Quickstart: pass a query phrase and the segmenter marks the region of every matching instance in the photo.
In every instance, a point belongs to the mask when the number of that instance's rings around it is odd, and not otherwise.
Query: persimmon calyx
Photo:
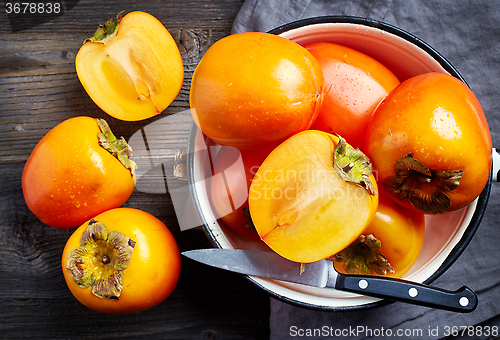
[[[334,167],[338,175],[345,181],[355,183],[365,188],[371,195],[375,195],[377,192],[370,179],[373,169],[371,161],[361,150],[352,148],[347,146],[345,139],[335,133],[335,135],[340,139],[334,150]]]
[[[97,296],[102,298],[119,299],[122,290],[123,272],[129,265],[135,242],[116,230],[108,233],[106,226],[96,220],[92,219],[83,233],[80,240],[80,247],[74,250],[69,254],[66,265],[66,268],[71,271],[71,276],[78,285],[83,288],[92,287],[92,293]]]
[[[116,36],[116,32],[118,28],[120,22],[123,16],[122,15],[123,12],[121,12],[117,15],[116,20],[112,19],[108,20],[104,24],[100,24],[92,37],[85,40],[84,43],[90,42],[105,43],[111,40]]]
[[[380,275],[386,275],[389,273],[394,273],[395,271],[385,255],[380,252],[381,245],[381,241],[376,238],[372,233],[368,235],[362,235],[348,247],[331,257],[331,259],[340,262],[345,262],[344,269],[348,274],[369,275],[373,272]]]
[[[130,159],[133,151],[124,138],[117,139],[112,132],[107,122],[103,119],[96,119],[96,120],[101,132],[98,135],[99,144],[116,158],[118,159],[123,166],[130,170],[132,176],[136,175],[135,174],[135,170],[138,168],[136,163]]]
[[[464,170],[458,170],[445,171],[441,170],[430,170],[425,165],[415,158],[412,153],[408,153],[407,155],[399,159],[395,164],[394,169],[396,176],[389,177],[385,179],[383,185],[388,192],[400,200],[408,200],[412,206],[428,214],[435,214],[445,212],[451,203],[448,194],[459,186]]]

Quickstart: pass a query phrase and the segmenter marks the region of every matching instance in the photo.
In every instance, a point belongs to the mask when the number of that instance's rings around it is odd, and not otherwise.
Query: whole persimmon
[[[266,149],[253,151],[247,150],[241,151],[232,147],[222,146],[218,152],[213,162],[214,166],[214,174],[210,180],[210,197],[212,206],[217,217],[221,219],[224,224],[239,235],[250,240],[261,241],[252,223],[249,211],[248,202],[248,194],[251,182],[258,169],[271,150]]]
[[[335,268],[342,273],[365,275],[375,275],[399,278],[408,272],[419,257],[423,244],[425,232],[425,213],[408,209],[390,199],[388,193],[382,190],[379,193],[379,204],[373,220],[354,243],[333,257]]]
[[[322,103],[324,82],[322,70],[317,60],[305,49],[296,43],[281,37],[261,32],[249,32],[235,34],[225,37],[214,43],[206,52],[196,68],[191,82],[190,99],[191,111],[195,122],[204,134],[219,144],[244,149],[254,149],[266,145],[276,145],[298,132],[308,129],[316,118]]]
[[[111,20],[100,26],[92,38],[87,39],[77,54],[75,62],[77,74],[83,86],[90,97],[103,111],[115,118],[127,121],[135,121],[149,118],[160,113],[171,104],[180,91],[184,78],[184,70],[181,56],[175,41],[163,24],[150,14],[136,10],[124,16],[118,15],[116,21]]]
[[[291,137],[274,149],[262,164],[256,174],[250,187],[249,198],[250,213],[255,227],[262,240],[273,250],[280,255],[292,261],[307,263],[321,260],[339,252],[353,242],[371,222],[376,212],[378,204],[377,184],[373,175],[370,161],[359,149],[355,149],[348,145],[343,138],[317,130],[306,130]]]
[[[315,42],[304,46],[319,62],[322,68],[325,80],[325,90],[323,104],[318,116],[311,128],[331,133],[332,132],[339,134],[352,146],[363,149],[367,126],[374,110],[381,100],[400,83],[399,79],[385,66],[368,55],[348,47],[328,42]]]
[[[22,186],[24,197],[28,207],[43,223],[55,228],[76,228],[85,221],[109,209],[121,206],[131,195],[135,187],[136,178],[135,174],[136,164],[129,157],[133,151],[123,138],[116,139],[105,120],[82,116],[69,119],[62,122],[49,131],[37,144],[26,162],[22,175]]]
[[[164,301],[173,292],[179,279],[181,266],[180,253],[175,239],[167,226],[157,218],[141,210],[129,208],[118,208],[109,210],[82,224],[69,238],[63,251],[62,260],[62,268],[65,280],[72,294],[84,305],[99,312],[114,314],[119,314],[139,312],[152,307]]]
[[[462,208],[477,198],[488,181],[492,163],[492,144],[488,124],[481,105],[470,88],[461,81],[447,74],[434,72],[415,76],[404,81],[381,102],[375,111],[368,126],[365,144],[365,150],[378,173],[378,181],[394,200],[410,209],[414,209],[430,214],[450,212]]]

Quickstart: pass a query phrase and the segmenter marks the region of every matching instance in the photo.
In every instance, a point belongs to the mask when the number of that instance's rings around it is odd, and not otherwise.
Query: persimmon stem
[[[111,260],[110,260],[109,256],[105,255],[102,257],[102,263],[105,264],[109,264]]]
[[[122,11],[117,15],[116,20],[112,19],[108,20],[104,24],[100,24],[92,37],[85,40],[84,43],[90,42],[105,43],[111,40],[116,36],[116,32],[118,28],[120,22],[122,18]]]
[[[371,181],[370,177],[373,169],[369,159],[361,150],[348,147],[345,140],[341,136],[334,134],[340,139],[334,151],[334,167],[338,175],[345,181],[355,183],[365,188],[371,195],[375,195],[377,193],[374,186]]]

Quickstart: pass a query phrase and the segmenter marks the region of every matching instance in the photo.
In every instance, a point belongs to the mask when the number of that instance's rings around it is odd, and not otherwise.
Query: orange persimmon
[[[118,16],[116,21],[111,20],[100,26],[92,38],[87,39],[79,51],[75,60],[77,74],[84,88],[93,101],[104,111],[115,118],[127,121],[135,121],[149,118],[160,113],[171,104],[180,91],[184,77],[184,70],[181,56],[175,41],[163,24],[150,14],[137,11],[129,13],[122,18]]]
[[[210,197],[212,206],[217,217],[221,219],[224,224],[239,235],[251,240],[260,241],[259,237],[253,226],[248,209],[248,193],[251,182],[259,167],[270,152],[270,150],[265,149],[257,151],[241,151],[232,147],[222,146],[218,152],[213,163],[214,165],[214,175],[210,181]]]
[[[290,260],[304,263],[320,260],[338,252],[353,242],[371,222],[375,214],[378,204],[377,184],[372,173],[371,163],[362,152],[346,144],[345,140],[334,135],[314,130],[306,130],[291,137],[274,149],[262,164],[256,174],[250,187],[249,198],[250,213],[255,227],[262,240],[277,253]]]
[[[311,128],[331,133],[332,132],[339,134],[351,145],[363,150],[366,128],[374,110],[381,100],[400,83],[397,77],[386,67],[378,61],[363,53],[345,46],[327,42],[316,42],[304,46],[319,62],[322,68],[325,79],[325,89],[323,105],[316,120]]]
[[[150,214],[137,209],[127,208],[118,208],[109,210],[82,224],[69,238],[63,251],[62,260],[62,268],[65,280],[72,294],[84,305],[99,312],[117,314],[138,312],[152,307],[162,302],[173,292],[179,279],[181,266],[180,253],[175,238],[165,224]]]
[[[421,212],[410,210],[393,201],[383,189],[379,194],[379,205],[373,221],[355,242],[335,256],[335,268],[342,273],[369,275],[376,275],[399,278],[408,272],[419,257],[423,244],[425,232],[425,215]]]
[[[466,84],[448,74],[434,72],[415,76],[404,81],[385,98],[376,109],[368,125],[365,143],[365,150],[378,173],[380,186],[391,194],[391,198],[410,209],[414,209],[430,214],[443,213],[457,210],[464,207],[478,197],[488,181],[492,164],[492,142],[487,120],[478,99]]]
[[[135,187],[136,178],[135,173],[136,165],[129,157],[132,151],[123,138],[117,140],[105,121],[88,117],[76,117],[64,121],[49,131],[38,143],[33,150],[25,165],[22,176],[22,185],[24,197],[28,207],[40,220],[51,227],[62,228],[76,228],[85,221],[104,211],[121,206],[131,195]]]
[[[219,144],[244,149],[255,149],[267,144],[277,145],[295,133],[308,129],[316,118],[322,103],[324,82],[322,70],[317,60],[304,48],[296,43],[281,37],[261,32],[249,32],[235,34],[225,37],[214,43],[207,51],[199,63],[193,75],[190,92],[190,104],[193,118],[204,134]]]

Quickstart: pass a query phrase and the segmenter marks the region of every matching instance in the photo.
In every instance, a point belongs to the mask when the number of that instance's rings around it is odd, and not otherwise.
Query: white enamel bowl
[[[328,41],[348,46],[367,54],[381,62],[394,72],[401,81],[418,74],[435,71],[448,73],[466,82],[446,59],[425,43],[414,36],[393,26],[368,19],[352,17],[317,17],[287,24],[270,32],[302,44],[318,41]],[[448,269],[468,245],[476,230],[484,213],[491,186],[491,177],[481,195],[471,204],[459,211],[447,214],[426,217],[426,230],[423,248],[417,262],[403,278],[409,280],[422,283],[430,283]],[[212,174],[209,158],[213,158],[218,149],[217,145],[202,134],[194,125],[190,140],[188,162],[189,182],[195,207],[208,237],[215,247],[225,248],[258,249],[266,248],[263,244],[242,239],[218,221],[210,205],[207,184]],[[292,304],[322,310],[349,310],[379,306],[388,302],[373,298],[329,289],[312,287],[253,277],[247,277],[250,281],[276,298]]]

